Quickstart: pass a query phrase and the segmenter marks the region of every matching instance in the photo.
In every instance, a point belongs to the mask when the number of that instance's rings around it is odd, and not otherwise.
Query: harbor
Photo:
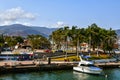
[[[15,73],[19,72],[17,73],[21,72],[23,73],[26,72],[34,72],[43,71],[47,71],[62,70],[72,70],[74,66],[75,66],[77,65],[79,61],[50,61],[50,59],[46,60],[48,61],[42,61],[38,60],[34,61],[36,60],[24,61],[1,61],[0,64],[0,72],[1,74],[8,73]],[[103,63],[95,63],[95,65],[99,67],[104,69],[105,68],[119,68],[120,64],[120,62],[105,62]]]
[[[54,62],[50,63],[46,61],[40,61],[42,62],[36,61],[38,62],[34,61],[4,61],[0,62],[0,73],[3,73],[1,74],[6,73],[10,73],[23,72],[21,73],[26,72],[31,72],[42,71],[46,71],[61,70],[67,70],[71,69],[71,71],[73,67],[73,63],[67,62]]]
[[[0,79],[3,80],[119,80],[120,76],[120,69],[118,68],[115,69],[106,69],[104,70],[107,75],[108,73],[108,77],[107,78],[103,76],[97,75],[99,76],[95,75],[91,75],[83,73],[76,72],[71,70],[64,70],[50,71],[42,71],[34,72],[20,73],[15,74],[17,73],[10,74],[12,73],[1,75],[0,74]]]

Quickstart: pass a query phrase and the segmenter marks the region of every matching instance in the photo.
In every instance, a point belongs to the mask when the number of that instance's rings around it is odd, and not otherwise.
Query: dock
[[[120,62],[106,62],[104,63],[96,63],[95,65],[102,68],[116,68],[120,67]]]
[[[46,71],[61,70],[70,70],[71,69],[72,70],[74,65],[73,64],[72,62],[56,62],[56,61],[49,64],[48,63],[47,61],[42,61],[38,62],[32,61],[3,61],[1,62],[0,63],[0,74],[9,73],[15,73],[20,72],[18,73],[23,72],[33,72]]]
[[[120,65],[120,61],[118,61],[115,59],[101,59],[99,60],[94,60],[95,65],[102,68],[118,68]]]
[[[68,61],[69,62],[61,61],[50,61],[52,62],[46,61],[36,61],[32,60],[30,61],[0,61],[0,74],[9,73],[18,73],[23,72],[21,73],[26,72],[35,72],[46,71],[61,70],[72,70],[73,68],[73,66],[78,66],[76,65],[80,62],[78,61],[70,61],[72,62]],[[120,67],[120,62],[105,62],[103,63],[95,63],[96,66],[103,68],[116,68]]]

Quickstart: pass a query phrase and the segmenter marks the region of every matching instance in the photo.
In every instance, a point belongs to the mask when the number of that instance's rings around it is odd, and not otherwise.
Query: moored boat
[[[73,70],[78,71],[78,72],[89,73],[89,74],[101,74],[104,71],[100,68],[94,65],[94,63],[92,61],[86,61],[86,60],[83,60],[81,59],[81,61],[79,63],[77,67],[73,67]],[[81,57],[80,57],[81,58]]]

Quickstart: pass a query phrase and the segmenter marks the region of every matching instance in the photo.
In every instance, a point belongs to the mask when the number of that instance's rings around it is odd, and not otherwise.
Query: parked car
[[[44,52],[48,53],[53,52],[49,49],[46,49]]]
[[[57,50],[55,52],[65,53],[64,52],[63,50]]]

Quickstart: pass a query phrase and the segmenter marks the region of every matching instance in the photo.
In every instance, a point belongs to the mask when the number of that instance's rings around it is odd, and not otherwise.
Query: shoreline
[[[33,61],[1,61],[0,64],[0,74],[14,73],[18,73],[31,72],[35,72],[46,71],[61,70],[72,70],[74,66],[77,66],[78,62],[71,62],[57,61],[51,61],[50,65],[48,61],[35,61],[37,62]],[[101,68],[118,68],[120,66],[120,62],[108,62],[106,63],[95,63],[95,65]]]
[[[72,70],[74,65],[72,63],[66,62],[55,62],[57,63],[53,62],[50,64],[49,65],[47,61],[41,62],[27,61],[19,61],[15,62],[15,60],[13,64],[13,61],[2,61],[4,62],[0,62],[0,74],[13,73],[19,73],[23,72],[21,73],[27,72],[31,72],[46,71],[61,70]]]
[[[30,72],[34,72],[47,71],[60,70],[72,70],[73,66],[71,65],[63,65],[53,64],[49,64],[51,65],[46,65],[32,66],[34,65],[30,66],[26,66],[25,68],[25,66],[11,67],[7,68],[9,67],[5,68],[7,67],[1,67],[0,70],[0,74],[14,73],[19,73]]]

